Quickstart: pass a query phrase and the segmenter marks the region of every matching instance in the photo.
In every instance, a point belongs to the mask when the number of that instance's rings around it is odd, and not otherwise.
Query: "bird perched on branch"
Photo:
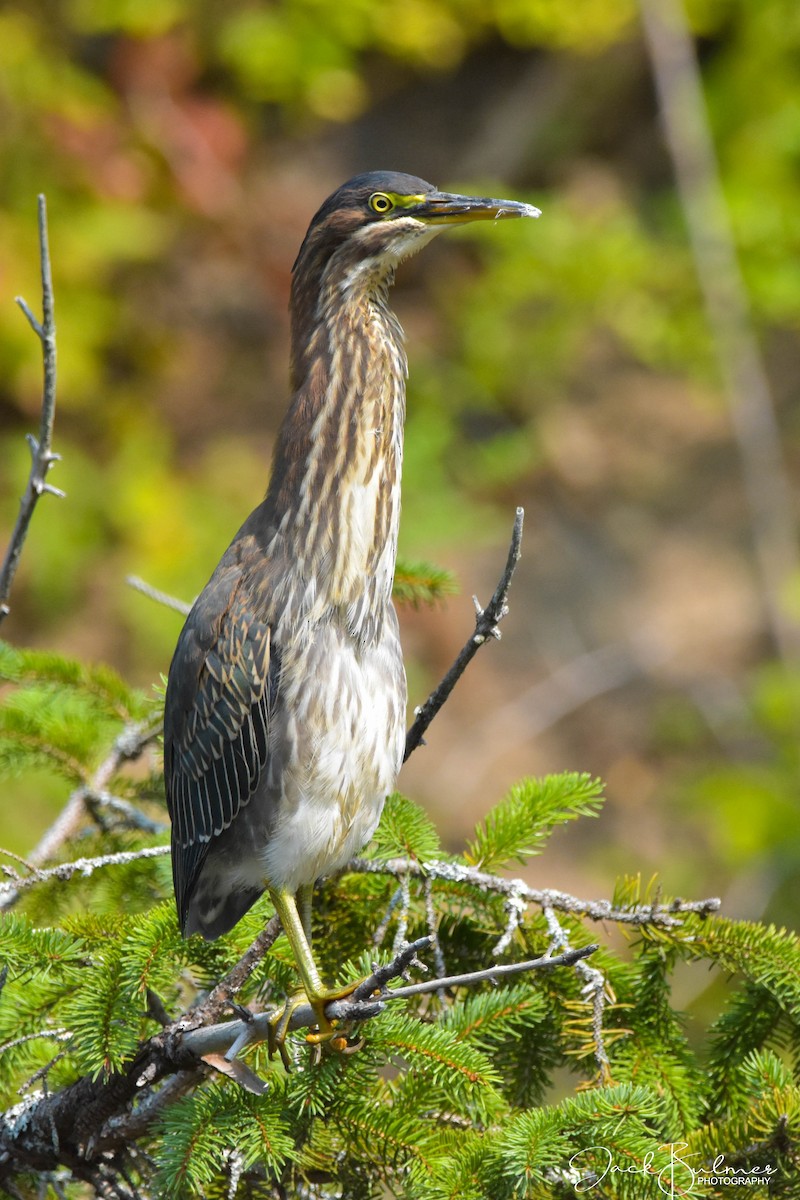
[[[294,265],[291,295],[291,402],[277,439],[268,491],[231,543],[186,620],[170,668],[165,710],[164,753],[167,801],[172,822],[173,875],[181,930],[213,940],[232,928],[266,888],[292,947],[303,991],[284,1007],[277,1039],[281,1050],[292,1006],[307,997],[318,1017],[317,1041],[332,1035],[324,1004],[346,993],[325,988],[311,952],[311,893],[316,878],[340,868],[370,840],[403,760],[406,684],[392,592],[399,520],[406,366],[402,332],[387,300],[397,265],[447,226],[478,220],[539,216],[538,210],[524,203],[447,194],[411,175],[375,171],[353,178],[330,196],[313,218]]]

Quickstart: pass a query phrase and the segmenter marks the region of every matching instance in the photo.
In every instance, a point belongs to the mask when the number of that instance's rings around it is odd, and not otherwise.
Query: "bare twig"
[[[650,903],[624,907],[613,906],[609,900],[596,901],[584,900],[566,893],[549,889],[534,889],[520,879],[506,879],[458,862],[438,860],[421,863],[411,858],[399,857],[384,861],[357,858],[350,861],[342,872],[386,874],[402,879],[404,875],[420,879],[431,878],[455,884],[469,884],[484,892],[493,893],[528,903],[596,921],[610,921],[620,924],[639,926],[652,925],[663,928],[675,928],[681,925],[681,916],[693,913],[706,916],[719,910],[721,902],[717,897],[694,901],[674,900],[667,904]]]
[[[398,887],[393,894],[390,900],[386,910],[379,924],[374,931],[372,937],[372,945],[379,948],[382,944],[384,939],[393,915],[397,907],[400,903],[403,897],[403,892],[402,887]]]
[[[185,616],[190,612],[192,605],[156,588],[137,576],[129,575],[126,579],[127,584],[148,598],[161,605],[171,609]]]
[[[591,997],[592,1005],[592,1030],[594,1055],[604,1082],[609,1082],[611,1077],[610,1064],[605,1046],[603,1027],[606,981],[604,975],[599,969],[580,959],[574,963],[576,971],[584,980],[583,994]],[[565,954],[570,953],[569,939],[550,904],[544,904],[543,912],[551,938],[551,949],[559,949]]]
[[[0,622],[9,614],[8,598],[32,517],[39,498],[45,493],[63,497],[66,493],[46,482],[47,473],[60,456],[52,451],[51,444],[56,402],[56,337],[51,266],[49,252],[46,205],[45,197],[41,194],[38,198],[38,216],[42,295],[42,322],[38,320],[24,299],[17,296],[16,301],[41,343],[43,359],[43,396],[38,439],[31,434],[27,435],[32,461],[27,485],[20,502],[19,512],[0,573]]]
[[[16,900],[17,894],[35,885],[53,880],[68,881],[76,875],[89,876],[97,869],[128,864],[134,861],[165,856],[170,852],[169,846],[155,846],[136,850],[120,852],[92,858],[80,858],[45,869],[36,869],[24,877],[7,867],[2,869],[10,882],[0,885],[0,910],[10,907],[12,902],[11,893]],[[7,853],[0,849],[0,855]]]
[[[0,1045],[0,1055],[11,1049],[35,1040],[52,1040],[65,1042],[71,1040],[73,1036],[71,1032],[61,1028],[49,1030],[45,1029],[28,1033],[8,1041]]]
[[[385,995],[381,995],[380,1000],[402,999],[435,991],[464,986],[472,986],[481,982],[494,982],[518,974],[538,969],[573,965],[595,952],[599,948],[596,943],[581,948],[571,949],[555,956],[549,952],[533,960],[497,965],[484,969],[455,976],[434,979],[387,991]],[[339,1019],[338,1010],[331,1010],[335,1019]]]
[[[387,964],[373,964],[373,974],[362,980],[354,990],[349,1000],[357,1002],[368,999],[372,1000],[376,991],[383,992],[391,980],[400,976],[405,978],[408,968],[413,965],[422,966],[417,957],[419,953],[430,948],[432,938],[428,935],[424,935],[411,943],[407,943],[399,950],[394,952],[394,958]]]
[[[450,695],[461,676],[479,649],[489,637],[499,640],[501,636],[499,623],[508,612],[507,599],[512,578],[521,554],[524,511],[520,506],[516,511],[511,541],[504,571],[492,597],[485,610],[480,607],[477,597],[473,597],[476,613],[475,630],[444,677],[424,703],[415,710],[415,719],[407,734],[404,755],[404,762],[423,741],[425,732]]]
[[[423,883],[423,889],[427,926],[432,942],[435,970],[438,978],[442,978],[447,974],[446,965],[437,930],[437,921],[433,901],[433,881],[428,876]]]
[[[216,1019],[225,1009],[233,998],[244,985],[263,957],[275,942],[281,931],[281,925],[277,914],[273,916],[245,953],[212,990],[201,1004],[192,1009],[187,1019],[187,1027],[207,1023]]]
[[[128,801],[105,790],[97,791],[87,788],[85,794],[85,803],[88,811],[105,832],[113,822],[106,821],[105,813],[112,813],[118,818],[116,825],[143,831],[150,834],[160,834],[169,828],[166,824],[150,817]]]
[[[504,908],[508,917],[505,931],[493,948],[493,955],[498,956],[506,952],[516,931],[521,925],[528,903],[520,893],[520,889],[517,885],[511,889],[504,903]],[[424,884],[429,885],[430,880],[426,879]],[[520,881],[514,881],[519,886]]]
[[[401,900],[393,946],[393,953],[398,954],[403,951],[407,944],[408,920],[410,905],[409,877],[405,875],[400,875],[400,888]]]
[[[780,601],[787,581],[798,569],[797,537],[792,490],[787,474],[768,377],[754,331],[746,288],[741,274],[707,114],[699,69],[681,0],[640,0],[642,22],[660,103],[665,135],[672,161],[740,457],[763,602],[775,644],[785,658],[797,656],[800,630],[788,617]]]
[[[106,790],[106,786],[124,762],[135,760],[142,752],[160,733],[161,724],[143,728],[138,724],[134,723],[125,727],[115,740],[109,753],[97,769],[88,783],[75,789],[58,818],[46,832],[29,856],[30,862],[37,866],[52,857],[68,839],[74,835],[86,814],[86,795],[96,795]]]

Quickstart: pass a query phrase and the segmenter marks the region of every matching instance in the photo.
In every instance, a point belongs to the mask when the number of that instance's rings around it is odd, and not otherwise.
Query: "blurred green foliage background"
[[[51,479],[69,493],[65,502],[46,499],[37,511],[2,634],[13,641],[109,662],[146,689],[168,665],[181,620],[129,588],[129,573],[189,600],[265,486],[272,441],[286,401],[288,288],[293,257],[317,204],[351,173],[376,167],[406,170],[449,188],[528,198],[544,210],[540,222],[470,230],[440,241],[402,269],[394,302],[408,335],[411,368],[401,549],[456,570],[465,593],[435,609],[402,614],[413,701],[421,700],[471,629],[470,592],[488,595],[500,570],[516,503],[528,510],[525,549],[501,646],[484,652],[401,779],[453,840],[518,776],[567,768],[607,778],[610,800],[602,823],[577,831],[536,871],[539,882],[607,895],[615,871],[660,870],[671,892],[723,891],[729,914],[796,920],[800,873],[798,779],[800,680],[794,664],[776,665],[758,591],[741,477],[634,0],[397,0],[389,5],[356,0],[52,0],[5,2],[0,19],[0,526],[10,531],[28,467],[24,433],[38,424],[41,364],[36,343],[12,300],[17,293],[39,306],[35,194],[48,195],[60,367],[55,447],[64,457]],[[800,10],[796,0],[692,0],[688,4],[737,249],[778,410],[788,470],[796,478],[800,433],[796,396],[800,365]],[[63,797],[54,781],[25,779],[0,805],[0,843],[23,854]],[[800,580],[788,580],[785,605],[798,616]]]

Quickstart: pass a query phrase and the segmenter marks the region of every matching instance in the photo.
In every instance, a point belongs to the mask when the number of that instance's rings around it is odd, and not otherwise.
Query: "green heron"
[[[340,868],[370,840],[403,761],[406,683],[392,592],[399,519],[406,366],[402,332],[387,302],[396,266],[447,226],[471,221],[540,215],[530,204],[444,193],[419,178],[390,171],[357,175],[331,195],[313,218],[294,265],[291,295],[291,403],[278,435],[267,496],[242,525],[186,619],[171,665],[166,697],[164,751],[167,802],[172,822],[172,864],[181,932],[215,939],[229,930],[267,889],[292,948],[304,993],[319,1018],[318,1041],[332,1036],[324,1004],[344,992],[325,989],[311,952],[311,892],[316,879]]]

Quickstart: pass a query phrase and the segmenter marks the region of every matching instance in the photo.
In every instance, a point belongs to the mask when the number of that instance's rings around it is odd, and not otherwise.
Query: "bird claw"
[[[268,1055],[271,1060],[277,1051],[280,1055],[283,1065],[287,1071],[291,1070],[292,1064],[285,1042],[292,1016],[295,1010],[302,1005],[308,1002],[305,992],[299,992],[288,998],[269,1020],[268,1042]]]
[[[284,1004],[269,1021],[268,1050],[270,1059],[278,1052],[285,1068],[291,1071],[292,1064],[286,1045],[286,1039],[293,1014],[301,1005],[310,1004],[317,1017],[317,1028],[306,1035],[306,1043],[316,1048],[326,1046],[337,1053],[350,1054],[357,1052],[363,1045],[363,1039],[350,1040],[354,1022],[350,1021],[341,1024],[326,1017],[325,1008],[329,1002],[349,997],[365,981],[357,980],[342,988],[329,990],[319,995],[310,996],[305,992],[299,992],[288,998]]]
[[[342,1036],[335,1023],[330,1021],[325,1015],[325,1005],[336,996],[310,999],[304,991],[291,996],[269,1021],[268,1050],[270,1059],[278,1052],[286,1070],[290,1072],[293,1064],[286,1046],[286,1039],[294,1012],[303,1005],[310,1004],[317,1016],[318,1027],[307,1034],[305,1039],[308,1044],[319,1049],[324,1043],[339,1051],[341,1042],[348,1046],[347,1036]]]
[[[344,1055],[351,1055],[361,1050],[365,1043],[365,1039],[361,1037],[354,1041],[350,1041],[350,1030],[338,1031],[328,1044],[331,1050]]]

